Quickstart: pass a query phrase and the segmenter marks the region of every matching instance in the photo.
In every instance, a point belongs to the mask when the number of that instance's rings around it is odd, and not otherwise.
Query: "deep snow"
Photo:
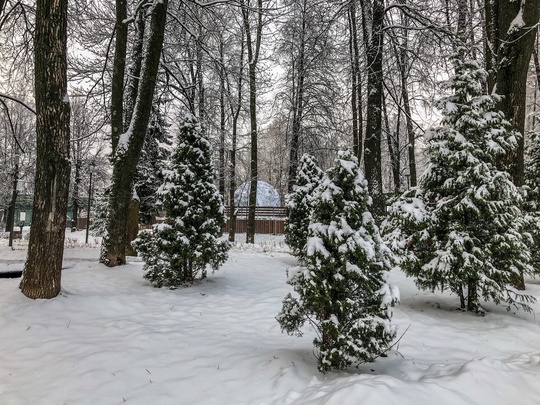
[[[390,282],[400,287],[402,303],[396,308],[393,322],[399,326],[398,336],[404,334],[389,356],[344,372],[318,373],[312,351],[313,332],[309,330],[300,338],[282,334],[275,317],[280,309],[282,299],[292,288],[286,284],[286,269],[296,264],[280,237],[257,237],[258,244],[253,247],[238,242],[231,252],[228,262],[205,282],[179,290],[155,289],[142,279],[142,262],[135,258],[122,268],[109,269],[97,263],[99,241],[91,238],[91,247],[80,247],[84,233],[67,234],[71,241],[65,251],[62,294],[56,299],[31,301],[18,291],[19,279],[0,279],[0,404],[270,404],[471,405],[513,405],[540,404],[540,304],[534,304],[534,315],[488,305],[490,311],[484,318],[454,310],[458,304],[455,296],[418,291],[411,280],[398,271],[391,272]],[[15,250],[8,249],[6,240],[0,240],[0,271],[23,269],[26,251],[24,243],[15,242]],[[540,281],[533,280],[528,283],[529,292],[540,298]]]

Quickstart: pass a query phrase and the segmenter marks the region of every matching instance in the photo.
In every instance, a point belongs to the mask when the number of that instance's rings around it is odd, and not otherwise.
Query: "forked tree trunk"
[[[486,63],[489,75],[488,80],[489,91],[496,89],[497,94],[503,96],[498,106],[515,129],[523,135],[519,138],[517,149],[508,155],[503,163],[511,175],[514,183],[519,187],[524,185],[524,150],[525,140],[524,136],[526,112],[526,94],[528,70],[537,30],[531,28],[538,24],[540,16],[540,0],[525,0],[521,1],[503,0],[487,0],[485,9],[487,42]],[[517,289],[525,289],[523,275],[513,283]],[[525,24],[515,24],[521,22]]]
[[[35,89],[36,113],[37,151],[36,172],[32,225],[27,258],[20,287],[23,294],[32,299],[48,299],[58,295],[61,288],[61,269],[63,256],[70,172],[69,154],[70,146],[70,106],[67,92],[67,0],[37,0],[34,46],[35,58]]]
[[[150,25],[150,29],[145,51],[137,97],[132,118],[126,131],[115,141],[113,132],[113,145],[114,149],[112,183],[109,199],[109,208],[106,227],[107,233],[103,240],[100,262],[110,267],[125,264],[127,225],[129,207],[132,197],[134,175],[143,145],[150,116],[153,97],[160,58],[163,43],[168,1],[164,0],[154,1]]]

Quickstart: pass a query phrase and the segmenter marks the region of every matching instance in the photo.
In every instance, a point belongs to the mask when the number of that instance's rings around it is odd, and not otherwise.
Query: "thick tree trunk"
[[[119,137],[113,158],[112,184],[109,199],[109,208],[106,227],[107,233],[103,240],[100,261],[110,267],[125,264],[127,221],[129,205],[132,198],[133,181],[136,168],[144,142],[150,115],[163,41],[167,10],[167,0],[162,0],[154,2],[150,25],[150,30],[145,50],[140,82],[132,120],[126,132]]]
[[[524,185],[524,149],[525,141],[524,136],[526,112],[526,91],[528,70],[537,29],[530,29],[538,24],[540,16],[540,0],[524,0],[519,2],[510,0],[487,0],[485,9],[487,42],[486,47],[489,92],[496,90],[502,97],[499,107],[516,130],[522,134],[518,141],[518,148],[506,157],[503,163],[512,176],[514,182],[518,187]],[[522,277],[514,283],[516,288],[525,289],[524,279]]]
[[[144,9],[138,11],[139,12],[136,17],[136,37],[131,54],[131,64],[129,68],[128,81],[126,88],[124,113],[124,123],[122,131],[129,127],[132,118],[138,92],[143,57],[145,22]]]
[[[35,60],[35,89],[36,111],[37,151],[36,172],[32,225],[27,258],[20,286],[22,293],[30,298],[53,298],[59,294],[61,287],[61,270],[63,255],[70,172],[69,154],[70,146],[70,106],[67,92],[67,0],[37,0],[34,44]]]
[[[113,66],[112,86],[111,95],[111,138],[113,154],[116,149],[120,136],[124,131],[123,119],[124,85],[126,61],[128,33],[128,27],[125,21],[127,18],[127,0],[116,0],[116,24],[115,28],[116,32],[114,61]]]
[[[362,2],[364,34],[367,52],[366,52],[368,71],[366,128],[364,150],[365,171],[368,182],[368,189],[373,200],[372,213],[377,217],[385,216],[385,202],[382,187],[381,145],[382,135],[382,113],[383,79],[382,71],[383,59],[383,52],[384,0],[373,0],[372,3]]]

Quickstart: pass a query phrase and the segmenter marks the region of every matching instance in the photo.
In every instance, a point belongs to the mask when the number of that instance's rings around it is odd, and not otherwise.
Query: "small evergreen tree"
[[[134,183],[135,190],[140,202],[139,213],[139,222],[143,224],[151,224],[158,212],[157,195],[157,191],[163,182],[163,171],[166,167],[166,161],[170,155],[169,148],[171,144],[167,130],[167,126],[158,105],[152,109],[152,114],[140,159],[136,171]]]
[[[526,235],[522,234],[524,222],[520,207],[522,194],[511,181],[509,174],[497,167],[508,152],[517,145],[516,137],[501,112],[495,109],[498,96],[482,94],[487,73],[473,61],[467,61],[455,56],[456,75],[448,84],[451,95],[440,100],[437,105],[443,112],[442,125],[427,134],[429,142],[429,163],[417,189],[408,190],[391,208],[389,218],[384,226],[389,244],[402,259],[402,268],[413,277],[420,288],[432,290],[448,288],[460,296],[461,309],[482,312],[480,298],[498,303],[505,301],[512,304],[529,302],[532,297],[521,294],[508,285],[522,272],[531,273],[529,249],[526,244]]]
[[[301,260],[304,260],[305,245],[307,241],[308,229],[309,222],[313,204],[313,191],[319,184],[323,176],[323,172],[316,163],[314,157],[308,154],[304,154],[301,158],[298,165],[295,184],[293,188],[293,192],[286,196],[286,204],[288,208],[288,215],[285,222],[285,240],[294,255]]]
[[[301,327],[307,320],[319,334],[314,341],[319,370],[324,373],[334,369],[342,369],[354,362],[370,361],[388,349],[390,343],[395,336],[395,328],[390,324],[391,308],[398,301],[398,290],[386,284],[386,275],[391,268],[392,254],[382,241],[369,209],[372,202],[367,190],[367,183],[359,169],[357,159],[350,151],[340,151],[334,167],[329,170],[315,192],[313,212],[309,226],[309,237],[305,247],[306,267],[290,271],[288,283],[292,285],[298,296],[287,295],[283,302],[283,307],[277,318],[283,330],[290,334],[301,335]]]
[[[164,286],[174,288],[192,282],[198,278],[205,278],[207,265],[215,270],[226,261],[229,242],[218,240],[225,219],[222,198],[213,182],[214,175],[211,160],[210,145],[197,119],[191,115],[187,115],[181,127],[177,148],[172,156],[171,169],[164,172],[164,182],[158,192],[167,215],[165,223],[155,226],[151,232],[143,232],[133,244],[145,262],[144,268],[146,272],[144,277],[157,287]]]

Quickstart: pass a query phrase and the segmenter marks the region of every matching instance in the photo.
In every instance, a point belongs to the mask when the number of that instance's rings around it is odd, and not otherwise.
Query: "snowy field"
[[[283,298],[292,288],[286,284],[286,269],[296,264],[281,237],[257,236],[257,243],[253,248],[237,242],[226,264],[206,281],[189,288],[175,290],[155,289],[142,279],[142,262],[135,258],[122,268],[109,269],[97,263],[100,242],[91,236],[90,247],[83,247],[84,233],[68,233],[63,272],[63,293],[56,299],[31,301],[18,291],[19,279],[0,279],[0,405],[49,404],[134,404],[147,405],[170,404],[243,404],[428,405],[515,405],[540,404],[540,304],[534,304],[535,314],[529,314],[488,306],[491,310],[484,318],[456,311],[457,297],[417,291],[412,281],[397,271],[391,274],[391,283],[400,286],[402,302],[395,310],[394,322],[403,336],[389,356],[344,372],[319,374],[312,352],[313,332],[308,330],[302,338],[283,335],[275,318]],[[7,247],[7,240],[0,239],[0,271],[21,270],[25,259],[26,242],[16,242],[13,250]],[[530,292],[540,298],[540,282],[533,280],[528,285]],[[239,235],[238,240],[243,243],[246,235]]]

